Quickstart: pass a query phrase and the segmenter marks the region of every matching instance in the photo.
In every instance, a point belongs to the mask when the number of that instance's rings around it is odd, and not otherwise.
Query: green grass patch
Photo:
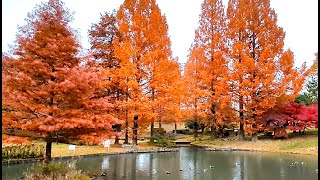
[[[287,132],[289,137],[297,137],[307,135],[318,135],[318,129],[316,128],[317,129],[311,128],[313,129],[309,129],[305,130],[304,134],[299,134],[298,132],[296,133],[291,132],[293,131],[287,130]]]
[[[212,145],[219,146],[223,146],[225,143],[223,141],[219,140],[213,140],[208,139],[204,140],[201,140],[190,143],[193,145],[204,146]]]
[[[309,129],[305,131],[305,135],[318,135],[318,129]]]
[[[296,142],[280,146],[279,149],[282,150],[291,150],[296,149],[303,148],[318,147],[318,139],[311,139],[309,140],[300,142]]]
[[[174,147],[176,146],[174,142],[173,141],[175,140],[174,137],[166,137],[162,135],[157,135],[153,138],[151,138],[155,141],[153,142],[149,142],[149,146],[150,145],[161,147],[167,147],[169,148]]]

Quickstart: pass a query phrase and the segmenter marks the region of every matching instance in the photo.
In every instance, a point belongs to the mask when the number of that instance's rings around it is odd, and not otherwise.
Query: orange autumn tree
[[[202,67],[201,61],[197,57],[199,50],[198,44],[194,43],[190,48],[189,52],[189,56],[187,61],[185,65],[185,71],[183,76],[183,80],[186,86],[186,89],[184,94],[185,98],[183,100],[183,109],[185,117],[190,121],[191,121],[196,125],[194,129],[195,133],[194,134],[194,138],[196,139],[198,135],[198,124],[204,124],[208,116],[207,111],[206,113],[208,97],[211,94],[205,90],[203,80],[201,74],[205,71]]]
[[[319,52],[315,53],[315,58],[313,63],[311,67],[310,68],[310,75],[313,76],[317,76],[318,74],[318,53]]]
[[[238,105],[233,108],[239,112],[240,126],[239,138],[244,138],[244,127],[247,126],[247,133],[253,134],[253,140],[257,139],[257,132],[261,124],[259,120],[262,114],[275,106],[279,102],[289,101],[295,98],[301,89],[307,71],[303,65],[300,69],[293,68],[294,60],[293,54],[290,50],[284,51],[283,47],[285,34],[282,28],[277,25],[277,17],[275,12],[270,6],[270,0],[230,0],[228,4],[227,15],[228,24],[227,33],[229,47],[229,58],[231,62],[231,66],[230,90],[232,94],[233,102]]]
[[[159,101],[162,97],[160,91],[164,90],[163,84],[168,83],[168,79],[162,79],[171,72],[164,69],[171,61],[170,41],[167,34],[167,26],[165,16],[161,15],[160,10],[154,0],[131,1],[126,0],[119,9],[117,15],[117,20],[121,39],[114,40],[115,54],[120,61],[119,77],[122,78],[121,85],[125,90],[125,98],[121,105],[126,113],[126,122],[125,129],[127,135],[129,130],[129,126],[131,126],[135,145],[137,142],[137,127],[140,134],[144,132],[150,121],[151,125],[151,131],[153,136],[154,121],[158,116],[158,111],[157,107]]]
[[[15,58],[5,58],[2,63],[6,71],[3,80],[3,90],[6,92],[3,104],[8,110],[2,114],[4,127],[10,127],[40,133],[46,142],[46,161],[51,161],[51,151],[53,138],[60,136],[71,138],[84,139],[88,141],[99,141],[112,135],[112,125],[118,123],[118,120],[111,115],[109,113],[113,106],[103,92],[102,86],[105,78],[103,69],[92,67],[85,65],[79,65],[80,63],[89,64],[85,59],[81,59],[77,57],[79,46],[72,29],[69,25],[72,17],[69,11],[60,0],[49,0],[48,2],[37,5],[34,11],[28,14],[27,20],[28,24],[20,27],[17,36],[17,46],[14,50]]]
[[[158,81],[155,81],[154,88],[156,90],[154,102],[155,111],[158,117],[157,118],[160,129],[161,127],[161,123],[164,122],[170,123],[175,122],[175,131],[178,123],[182,120],[181,108],[180,104],[182,100],[184,91],[185,90],[184,86],[180,72],[179,65],[175,59],[171,61],[166,61],[161,65],[157,66],[157,68],[161,68],[162,73],[157,73],[156,77]]]
[[[194,52],[190,55],[198,60],[194,67],[197,66],[199,73],[201,90],[205,91],[205,107],[209,117],[208,122],[204,123],[211,128],[211,138],[214,139],[215,135],[216,127],[218,124],[222,125],[224,121],[222,121],[224,114],[223,109],[225,109],[230,103],[227,80],[228,80],[228,63],[225,57],[226,53],[226,20],[224,11],[224,7],[221,0],[204,0],[202,4],[202,11],[200,16],[199,25],[195,33],[195,38],[194,42],[195,46]]]
[[[92,25],[91,29],[89,31],[89,38],[91,46],[90,52],[94,59],[96,65],[101,67],[105,69],[106,74],[108,77],[105,84],[105,91],[106,95],[110,96],[112,103],[116,105],[112,113],[117,117],[121,119],[125,118],[121,108],[117,104],[124,100],[125,96],[125,89],[121,89],[120,82],[122,79],[118,76],[120,65],[120,59],[116,58],[114,53],[115,49],[113,41],[120,38],[119,30],[117,25],[116,12],[114,11],[111,13],[102,14],[98,23]],[[120,132],[123,125],[119,124],[114,126],[117,132]],[[115,144],[119,144],[119,135],[116,135],[115,140]]]
[[[157,119],[160,129],[162,121],[169,122],[175,122],[179,119],[178,116],[174,116],[174,114],[179,114],[179,110],[180,106],[178,101],[180,97],[179,90],[175,85],[179,85],[180,75],[180,71],[177,60],[173,58],[172,59],[171,44],[168,34],[168,27],[165,15],[161,15],[161,11],[154,1],[150,1],[150,10],[151,10],[149,23],[144,27],[148,29],[148,34],[146,34],[150,48],[142,58],[146,65],[146,73],[147,71],[145,82],[146,88],[145,92],[149,99],[149,101],[153,114],[151,117],[151,141],[153,141],[154,134],[154,124]]]

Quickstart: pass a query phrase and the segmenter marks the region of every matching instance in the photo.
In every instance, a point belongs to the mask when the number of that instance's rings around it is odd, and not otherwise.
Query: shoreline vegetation
[[[257,152],[280,153],[285,153],[305,155],[318,156],[318,130],[315,131],[310,131],[305,135],[297,135],[289,133],[289,139],[278,139],[262,138],[255,142],[251,141],[249,138],[245,140],[238,140],[237,137],[223,138],[216,139],[212,141],[208,135],[199,136],[195,142],[193,135],[176,135],[176,142],[190,142],[190,147],[196,147],[203,148],[207,151],[244,151]],[[68,144],[58,143],[53,143],[52,152],[53,161],[48,165],[44,165],[38,164],[36,173],[30,172],[19,179],[26,179],[24,180],[32,179],[35,177],[41,177],[49,179],[53,176],[58,176],[63,178],[65,176],[73,176],[82,179],[103,179],[104,174],[84,173],[76,169],[69,169],[67,172],[65,168],[59,166],[63,166],[59,160],[66,159],[74,159],[91,156],[115,155],[133,153],[146,153],[169,152],[174,152],[180,149],[177,147],[161,147],[150,144],[148,141],[140,141],[137,146],[127,145],[124,146],[120,144],[119,145],[111,144],[110,148],[105,148],[101,145],[76,145],[76,151],[68,151]],[[31,159],[25,159],[2,161],[2,164],[15,164],[29,162],[41,162],[45,158],[35,158]],[[50,170],[50,168],[56,171],[46,174],[43,172],[46,168]],[[34,143],[43,144],[44,142],[35,141]],[[60,172],[62,170],[64,174]]]
[[[318,156],[318,139],[317,130],[307,135],[296,135],[290,134],[290,138],[286,139],[277,139],[263,138],[256,142],[249,140],[236,140],[237,137],[223,138],[213,140],[210,140],[210,136],[199,136],[197,141],[195,141],[193,135],[178,135],[176,141],[179,142],[191,142],[190,145],[194,147],[199,147],[204,148],[208,151],[244,151],[261,152],[282,153],[286,153]],[[68,144],[58,143],[53,143],[52,152],[53,160],[63,159],[76,157],[91,156],[110,155],[132,153],[142,153],[165,152],[179,151],[177,147],[161,147],[149,144],[148,141],[140,141],[137,146],[127,145],[126,146],[111,144],[110,148],[105,148],[101,145],[77,145],[75,151],[68,151]],[[44,158],[32,158],[28,159],[14,159],[2,161],[2,164],[16,164],[20,163],[41,161]],[[41,144],[45,142],[34,142]]]

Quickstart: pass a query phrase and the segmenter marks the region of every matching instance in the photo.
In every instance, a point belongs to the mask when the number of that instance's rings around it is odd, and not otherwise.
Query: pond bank
[[[152,146],[148,147],[144,147],[146,146],[140,147],[139,146],[135,148],[129,149],[122,148],[122,150],[120,151],[114,151],[119,149],[120,148],[115,149],[111,148],[109,150],[105,150],[105,152],[98,153],[94,153],[90,152],[86,154],[80,153],[72,155],[72,154],[63,155],[57,156],[56,155],[52,157],[53,162],[55,160],[57,160],[68,159],[95,156],[114,155],[120,154],[137,153],[147,153],[166,152],[175,152],[179,150],[179,148],[170,148],[154,147]],[[28,159],[18,159],[4,160],[3,159],[2,164],[9,164],[7,165],[24,163],[33,162],[39,162],[45,159],[43,158],[32,158]]]
[[[260,140],[256,142],[249,141],[231,140],[229,141],[217,139],[213,141],[209,140],[194,141],[190,144],[197,147],[203,147],[209,151],[242,151],[265,152],[288,153],[294,154],[298,154],[311,155],[318,156],[318,136],[305,136],[301,137],[296,137],[288,139],[280,140],[274,140],[268,139],[264,140]]]
[[[187,136],[181,139],[181,141],[190,141],[192,146],[200,147],[204,148],[208,151],[241,151],[264,152],[289,153],[294,154],[300,154],[318,156],[318,135],[309,135],[307,136],[302,136],[281,140],[266,139],[255,142],[249,141],[230,140],[223,139],[209,140],[209,137],[202,138],[202,140],[198,141],[193,141],[193,136]],[[53,160],[66,159],[74,157],[97,156],[110,155],[132,153],[142,153],[165,152],[171,152],[178,151],[180,148],[163,148],[150,145],[146,143],[142,143],[135,147],[123,147],[120,145],[111,145],[110,149],[103,148],[103,146],[77,146],[76,151],[72,152],[68,151],[68,144],[59,144],[53,143],[52,154]],[[43,160],[43,158],[39,158],[35,159],[29,159],[7,160],[2,161],[2,164],[16,164],[32,162],[38,162]]]

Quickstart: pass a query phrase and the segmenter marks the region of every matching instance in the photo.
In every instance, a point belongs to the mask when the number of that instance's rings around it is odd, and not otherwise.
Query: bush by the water
[[[158,135],[160,134],[156,135],[153,139],[155,141],[149,144],[157,146],[162,147],[175,147],[174,138],[170,137],[167,137],[163,135]]]
[[[60,180],[90,180],[90,177],[75,168],[70,167],[65,163],[54,163],[52,162],[48,164],[43,163],[41,164],[33,165],[24,175],[24,179],[27,180],[49,180],[53,179]]]
[[[45,148],[43,144],[15,144],[10,145],[2,146],[2,160],[17,159],[38,158],[43,157],[45,152]]]

